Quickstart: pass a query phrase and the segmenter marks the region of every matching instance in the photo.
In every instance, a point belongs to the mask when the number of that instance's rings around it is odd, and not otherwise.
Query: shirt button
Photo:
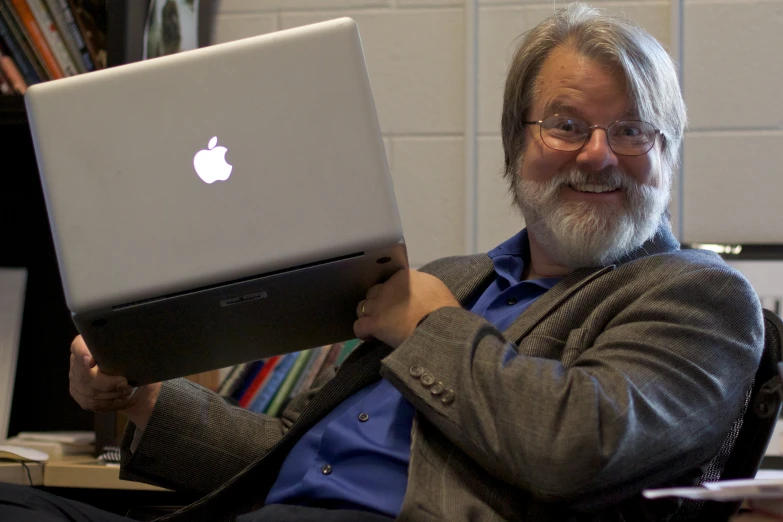
[[[363,412],[358,415],[359,422],[366,422],[368,419],[369,421],[369,415],[366,413]]]
[[[423,386],[426,387],[432,386],[435,382],[435,379],[433,375],[426,373],[420,377],[420,381]]]
[[[424,368],[418,365],[417,365],[410,368],[410,375],[417,378],[423,375],[425,372]]]
[[[441,397],[441,402],[446,405],[451,404],[454,400],[456,395],[454,391],[450,389],[445,391]]]
[[[511,306],[515,305],[518,301],[519,300],[515,297],[511,297],[507,299],[507,305]]]
[[[442,382],[437,382],[431,386],[430,391],[432,395],[437,396],[441,394],[445,389],[445,387]]]
[[[323,475],[327,475],[331,474],[332,470],[332,469],[331,465],[326,464],[322,466],[321,470]]]

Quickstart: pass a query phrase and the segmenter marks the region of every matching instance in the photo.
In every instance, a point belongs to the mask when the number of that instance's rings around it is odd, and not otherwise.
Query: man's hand
[[[368,291],[366,299],[358,304],[357,311],[358,319],[354,324],[354,332],[357,337],[363,339],[376,338],[395,349],[411,335],[418,324],[425,316],[443,307],[460,307],[461,305],[442,282],[434,276],[411,270],[400,270],[384,284],[374,286]]]
[[[71,395],[82,408],[96,412],[119,411],[125,414],[143,432],[156,401],[160,388],[160,383],[141,386],[136,389],[132,388],[125,377],[105,374],[99,369],[86,344],[81,336],[77,336],[72,343],[71,348],[69,380],[70,386],[69,390]]]

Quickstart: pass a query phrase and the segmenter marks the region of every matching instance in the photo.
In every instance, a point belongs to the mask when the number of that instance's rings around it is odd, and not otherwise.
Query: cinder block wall
[[[491,249],[525,225],[512,208],[502,176],[502,152],[500,142],[500,115],[503,83],[507,65],[520,35],[553,11],[553,4],[519,0],[478,0],[475,39],[467,26],[464,0],[219,0],[215,39],[218,43],[342,16],[352,16],[359,24],[412,264],[418,266],[438,257]],[[764,2],[736,0],[684,0],[684,4],[655,0],[639,0],[630,2],[610,1],[592,4],[639,22],[668,48],[683,45],[684,85],[693,129],[686,139],[683,194],[686,240],[697,241],[719,236],[711,231],[725,229],[726,214],[719,215],[726,190],[708,180],[717,168],[728,173],[730,192],[746,198],[765,192],[745,175],[776,176],[783,154],[781,146],[783,107],[776,95],[781,83],[783,37],[780,0]],[[476,96],[467,99],[466,62],[471,48],[475,54],[478,74]],[[466,152],[476,143],[476,192],[466,176]],[[465,139],[468,110],[477,114],[476,130]],[[674,207],[676,228],[680,230],[680,210]],[[781,199],[773,193],[759,197]],[[475,196],[475,205],[465,204]]]

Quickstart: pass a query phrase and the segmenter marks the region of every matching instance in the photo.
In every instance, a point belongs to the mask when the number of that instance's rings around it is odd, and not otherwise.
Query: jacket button
[[[366,422],[368,419],[369,421],[369,415],[366,413],[363,412],[358,415],[359,422]]]
[[[417,378],[423,375],[425,372],[424,368],[421,366],[417,365],[410,368],[410,375]]]
[[[434,376],[428,373],[424,373],[420,378],[420,382],[424,387],[428,387],[432,386],[435,382],[435,380]]]
[[[430,391],[432,395],[437,396],[441,394],[445,389],[445,387],[441,381],[437,382],[431,386]]]
[[[323,475],[327,475],[331,474],[332,470],[332,469],[331,465],[327,464],[326,464],[322,466],[321,470]]]
[[[456,395],[454,391],[450,389],[448,389],[442,394],[441,398],[441,402],[446,405],[453,403],[454,400]]]

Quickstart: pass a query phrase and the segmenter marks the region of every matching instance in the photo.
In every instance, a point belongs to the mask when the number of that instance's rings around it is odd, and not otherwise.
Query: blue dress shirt
[[[387,381],[382,379],[348,398],[315,425],[299,440],[285,459],[276,481],[265,500],[266,504],[284,503],[371,511],[395,517],[399,514],[406,488],[414,407]],[[494,263],[495,277],[484,291],[464,307],[492,322],[501,332],[509,327],[520,314],[559,280],[555,278],[523,281],[524,263],[529,257],[529,246],[526,229],[487,253]],[[510,351],[504,355],[504,364],[516,353]]]

